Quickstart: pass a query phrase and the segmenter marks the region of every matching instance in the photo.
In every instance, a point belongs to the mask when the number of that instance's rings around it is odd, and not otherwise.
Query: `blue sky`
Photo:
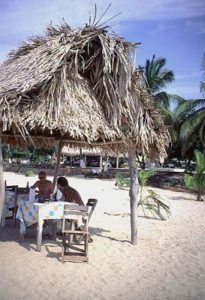
[[[83,25],[88,22],[89,10],[93,16],[95,2],[98,8],[98,15],[101,15],[111,1],[111,6],[103,21],[120,12],[122,14],[108,23],[115,32],[128,40],[142,43],[137,50],[137,63],[143,65],[146,59],[151,58],[153,54],[167,58],[167,67],[173,70],[175,74],[175,82],[168,85],[166,91],[177,94],[188,99],[201,97],[199,90],[199,85],[202,78],[201,62],[203,54],[205,51],[205,0],[106,0],[4,0],[0,0],[0,61],[3,61],[10,50],[17,47],[20,43],[30,37],[43,34],[45,26],[51,22],[51,20],[53,25],[61,24],[64,17],[68,24],[75,27]]]

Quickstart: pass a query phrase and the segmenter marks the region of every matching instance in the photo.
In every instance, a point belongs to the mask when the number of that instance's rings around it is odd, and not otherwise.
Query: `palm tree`
[[[182,155],[188,158],[193,158],[193,153],[195,148],[198,148],[202,150],[205,149],[205,99],[192,99],[188,100],[182,99],[173,111],[165,113],[165,109],[164,107],[163,115],[165,116],[165,120],[167,120],[167,116],[169,116],[168,125],[172,124],[170,134],[172,138],[173,138],[173,133],[175,133],[175,138],[171,140],[176,142],[176,136],[181,145],[181,151]],[[201,92],[205,95],[205,82],[201,82],[200,87]],[[202,61],[202,68],[204,71],[204,78],[205,76],[205,52]],[[179,130],[176,131],[177,127]]]
[[[193,153],[193,149],[197,146],[202,149],[205,148],[205,99],[195,99],[193,100],[186,100],[180,104],[179,105],[176,110],[177,115],[179,120],[181,120],[180,129],[180,139],[182,143],[182,153],[184,154],[188,153],[191,148]]]
[[[196,170],[195,174],[191,176],[189,175],[185,175],[184,182],[185,182],[185,186],[189,189],[194,189],[197,193],[197,199],[198,201],[202,201],[202,197],[201,199],[202,194],[205,190],[205,155],[203,155],[200,151],[196,150],[194,152],[196,160]]]
[[[178,105],[173,109],[165,108],[164,106],[160,106],[160,110],[164,118],[164,121],[168,128],[171,139],[171,142],[168,148],[167,149],[168,159],[176,157],[181,158],[181,149],[180,132],[180,128],[182,121],[182,120],[179,115],[178,117],[177,110]]]
[[[183,99],[180,96],[169,94],[162,90],[169,83],[173,82],[174,80],[174,75],[173,71],[168,69],[165,67],[166,63],[166,59],[161,57],[157,58],[156,58],[154,54],[151,60],[147,59],[144,68],[141,66],[139,67],[141,70],[144,69],[145,82],[148,89],[151,95],[152,94],[153,95],[155,99],[157,104],[166,108],[170,108],[170,102],[174,102],[177,103]]]
[[[202,150],[205,148],[205,99],[186,100],[178,95],[169,94],[161,90],[166,86],[166,85],[174,80],[174,72],[166,68],[165,69],[166,62],[166,58],[156,58],[154,54],[151,60],[147,59],[144,70],[145,82],[149,91],[155,98],[157,107],[160,109],[165,120],[166,125],[168,126],[170,135],[172,140],[169,151],[175,149],[178,153],[181,152],[182,156],[189,158],[193,157],[194,148],[198,148]],[[205,82],[201,82],[200,88],[201,92],[205,94]],[[202,66],[205,76],[205,52],[202,61]],[[176,107],[173,109],[169,108],[171,103],[175,103]]]
[[[184,98],[174,109],[170,110],[163,107],[160,108],[164,117],[165,122],[168,127],[172,142],[168,150],[168,155],[175,153],[177,157],[181,156],[190,159],[192,159],[194,153],[194,149],[198,148],[202,151],[205,146],[205,99],[185,100]]]
[[[200,90],[203,95],[205,95],[205,53],[204,54],[202,60],[202,68],[204,79],[202,82],[201,80],[200,86]]]

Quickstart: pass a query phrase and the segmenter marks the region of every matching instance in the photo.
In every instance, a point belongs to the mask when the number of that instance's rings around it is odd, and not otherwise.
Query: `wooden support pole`
[[[102,152],[100,150],[100,170],[104,169],[103,168],[103,161]]]
[[[116,160],[116,167],[118,170],[119,166],[119,155],[117,153]]]
[[[60,140],[58,146],[57,155],[57,159],[56,163],[54,176],[53,181],[53,185],[55,190],[55,188],[57,179],[59,166],[60,164],[60,159],[63,146],[62,140]]]
[[[137,229],[137,217],[138,197],[139,187],[138,176],[138,172],[136,162],[136,149],[135,145],[131,142],[129,144],[129,166],[131,182],[129,194],[130,195],[130,199],[131,219],[131,243],[134,245],[138,244],[137,243],[137,238],[138,234]]]
[[[5,191],[3,176],[3,165],[2,148],[2,141],[1,134],[2,132],[0,128],[0,224],[1,222],[2,213],[4,201],[4,189]]]
[[[80,159],[83,159],[83,152],[81,147],[80,150]]]

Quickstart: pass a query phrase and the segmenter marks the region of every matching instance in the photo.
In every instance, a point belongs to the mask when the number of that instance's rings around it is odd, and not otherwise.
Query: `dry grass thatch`
[[[159,155],[165,156],[165,147],[169,140],[168,132],[159,113],[155,108],[152,100],[143,86],[141,75],[134,68],[135,45],[115,35],[108,34],[106,29],[89,26],[78,29],[71,29],[66,23],[58,27],[48,26],[45,37],[35,38],[23,43],[17,50],[11,51],[8,58],[0,68],[0,118],[3,131],[2,137],[4,142],[25,143],[22,137],[32,136],[33,140],[42,143],[53,143],[53,139],[58,139],[62,137],[64,141],[70,141],[71,145],[92,145],[101,143],[101,146],[109,142],[109,147],[113,148],[117,145],[121,150],[126,150],[129,138],[135,142],[137,150],[146,154],[150,152],[152,157]]]

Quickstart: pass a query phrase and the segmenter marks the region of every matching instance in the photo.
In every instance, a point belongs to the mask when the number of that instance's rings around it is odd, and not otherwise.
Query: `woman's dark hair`
[[[59,177],[57,180],[57,184],[62,185],[60,186],[65,187],[69,185],[68,182],[68,180],[64,177]]]

